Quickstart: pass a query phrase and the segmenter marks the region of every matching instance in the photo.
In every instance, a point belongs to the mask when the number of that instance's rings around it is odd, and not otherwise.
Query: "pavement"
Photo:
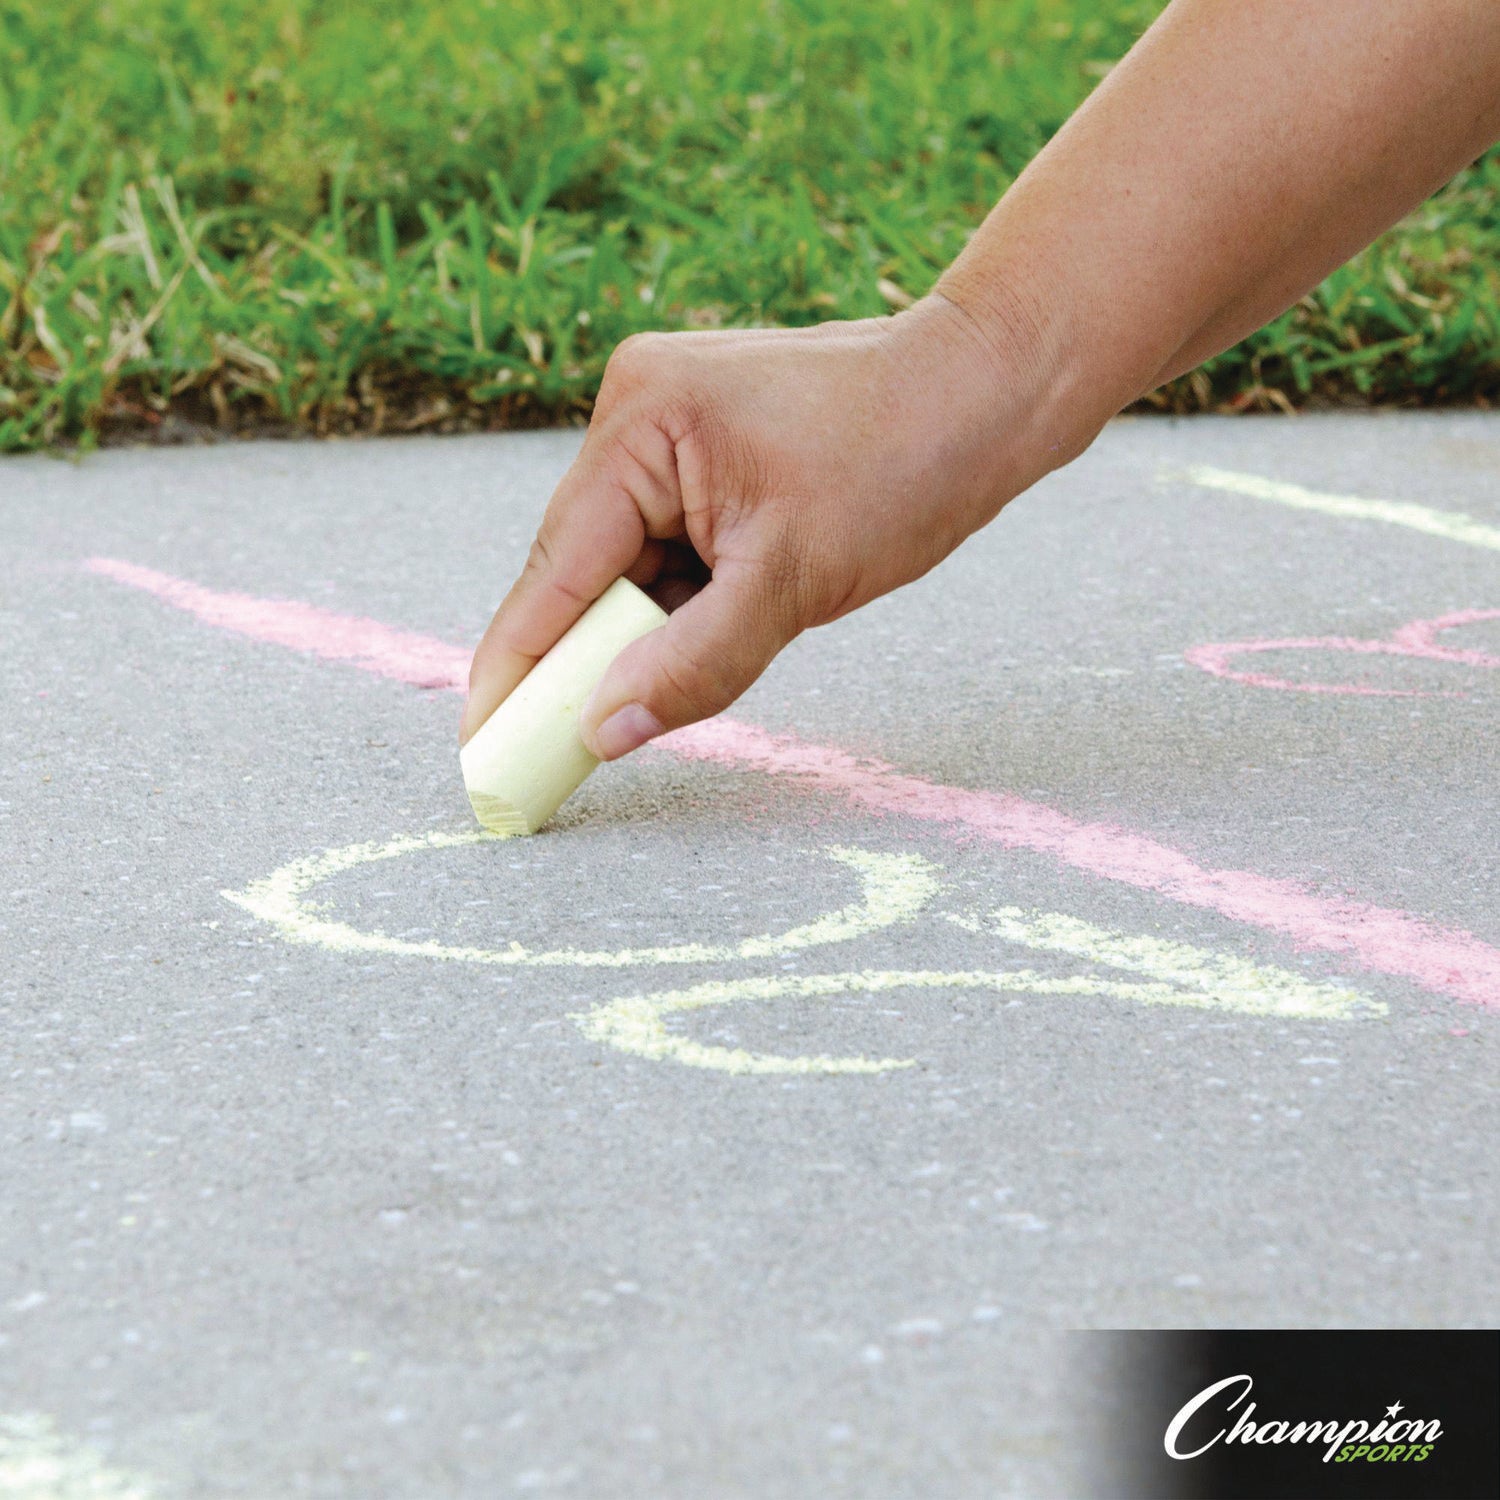
[[[578,433],[141,450],[0,463],[0,1071],[0,1496],[180,1497],[1056,1497],[1075,1492],[1085,1436],[1066,1329],[1148,1327],[1487,1325],[1497,1318],[1500,989],[1500,415],[1443,413],[1120,422],[925,580],[793,645],[725,721],[596,773],[548,831],[523,843],[473,838],[454,746],[462,662],[515,571]]]

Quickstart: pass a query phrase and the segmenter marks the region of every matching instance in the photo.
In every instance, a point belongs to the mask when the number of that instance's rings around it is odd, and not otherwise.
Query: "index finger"
[[[560,482],[549,503],[523,571],[502,602],[475,651],[469,675],[469,693],[460,730],[461,744],[471,737],[537,662],[585,611],[640,556],[646,537],[646,526],[636,502],[598,462],[588,443]]]

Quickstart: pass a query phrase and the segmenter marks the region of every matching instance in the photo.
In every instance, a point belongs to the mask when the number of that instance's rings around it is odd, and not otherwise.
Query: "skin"
[[[924,574],[1021,492],[1086,449],[1112,414],[1274,318],[1500,138],[1500,12],[1487,0],[1176,0],[1015,182],[929,297],[894,317],[800,329],[642,335],[625,340],[611,357],[583,449],[552,498],[526,565],[475,652],[460,738],[470,736],[596,596],[623,574],[672,611],[667,625],[621,652],[581,714],[583,739],[601,759],[615,759],[660,733],[718,713],[742,694],[790,640]]]

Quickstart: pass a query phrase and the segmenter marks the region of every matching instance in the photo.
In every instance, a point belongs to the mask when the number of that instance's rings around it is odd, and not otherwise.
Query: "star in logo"
[[[1386,1417],[1395,1417],[1403,1407],[1402,1403],[1398,1402],[1386,1408]]]

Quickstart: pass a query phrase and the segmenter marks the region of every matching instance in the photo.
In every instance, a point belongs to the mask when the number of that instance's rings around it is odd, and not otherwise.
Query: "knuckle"
[[[544,581],[552,576],[555,570],[553,551],[553,545],[549,537],[545,522],[531,543],[523,568],[523,577],[529,584]]]
[[[521,587],[528,592],[540,589],[550,590],[562,596],[578,608],[585,608],[592,602],[592,598],[579,589],[570,581],[557,561],[554,542],[545,520],[531,545],[522,572]]]
[[[681,516],[681,494],[674,447],[669,437],[656,425],[648,421],[620,428],[614,433],[603,460],[603,466],[617,487],[631,498],[647,524],[650,535],[670,526]]]
[[[533,574],[546,571],[549,565],[551,547],[544,524],[534,537],[527,554],[523,571]]]
[[[645,379],[651,371],[657,368],[664,355],[668,335],[652,332],[631,334],[617,345],[607,362],[606,377],[612,376],[617,384],[633,384]]]
[[[630,334],[615,347],[607,361],[594,406],[595,420],[607,420],[615,416],[619,410],[648,393],[659,396],[666,382],[667,369],[670,363],[671,335],[654,332]]]

